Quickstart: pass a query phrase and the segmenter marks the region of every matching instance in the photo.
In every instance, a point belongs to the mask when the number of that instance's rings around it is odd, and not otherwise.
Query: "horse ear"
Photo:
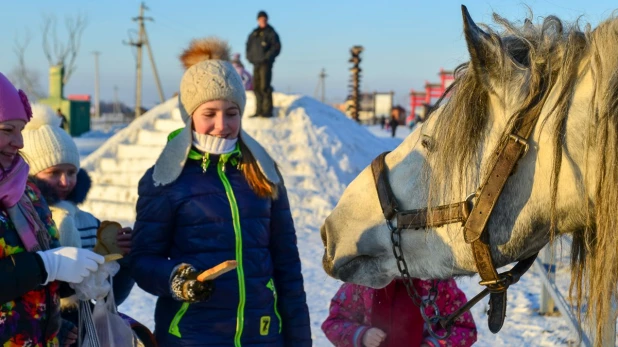
[[[481,75],[485,74],[491,70],[490,67],[498,66],[501,64],[495,64],[497,59],[500,59],[502,54],[502,49],[500,45],[493,41],[491,36],[478,27],[471,17],[465,5],[462,5],[462,12],[465,38],[471,59],[471,63],[475,71]]]

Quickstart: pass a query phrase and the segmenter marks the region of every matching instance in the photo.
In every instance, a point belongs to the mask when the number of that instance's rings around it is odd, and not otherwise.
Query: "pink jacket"
[[[375,289],[345,282],[331,301],[330,311],[329,315],[322,325],[322,329],[329,340],[337,347],[362,347],[362,338],[365,332],[372,327],[371,322],[371,311]],[[477,330],[472,315],[467,311],[456,320],[452,330],[452,334],[445,340],[438,340],[430,336],[425,326],[424,333],[424,343],[432,347],[445,346],[460,346],[464,347],[473,345],[477,338]],[[458,288],[456,282],[452,279],[440,281],[437,288],[438,292],[436,303],[442,315],[447,315],[453,312],[467,302],[465,294]],[[414,283],[419,293],[423,298],[427,298],[432,282],[415,279]],[[426,314],[432,314],[429,307]],[[438,331],[440,335],[444,331]]]
[[[232,64],[238,73],[241,77],[245,90],[253,90],[252,77],[250,73],[246,70],[242,64],[237,63],[233,61]]]

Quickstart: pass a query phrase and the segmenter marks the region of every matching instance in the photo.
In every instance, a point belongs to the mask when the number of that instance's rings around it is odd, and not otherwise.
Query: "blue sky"
[[[277,91],[303,93],[313,97],[321,68],[327,69],[326,92],[328,102],[340,102],[347,95],[349,47],[359,44],[365,47],[362,63],[362,91],[395,92],[395,102],[407,105],[410,88],[421,88],[426,80],[435,81],[440,68],[451,69],[468,58],[462,34],[460,5],[465,3],[476,22],[490,23],[492,10],[511,20],[523,20],[530,6],[536,19],[553,13],[566,20],[580,19],[593,25],[611,15],[618,5],[615,1],[547,0],[514,1],[504,0],[471,0],[466,2],[446,0],[404,1],[386,0],[376,1],[320,0],[304,1],[284,0],[242,1],[152,0],[145,3],[151,9],[145,14],[155,19],[146,25],[166,99],[177,91],[182,71],[177,57],[191,39],[213,35],[228,40],[234,51],[243,54],[247,36],[256,25],[255,17],[259,10],[266,10],[282,41],[282,53],[275,63],[273,85]],[[12,50],[16,36],[21,38],[28,29],[33,37],[26,55],[27,64],[42,75],[41,83],[46,89],[48,64],[41,48],[41,19],[44,14],[55,14],[61,22],[64,16],[81,12],[88,16],[89,23],[83,35],[81,51],[77,61],[78,69],[65,88],[65,94],[94,94],[94,58],[91,52],[100,51],[100,84],[102,100],[112,100],[114,85],[118,86],[120,100],[133,106],[135,95],[135,59],[131,48],[123,44],[132,29],[134,37],[138,26],[130,19],[138,14],[140,0],[61,0],[55,1],[29,0],[3,3],[0,18],[0,72],[7,73],[16,66],[16,57]],[[151,107],[159,102],[149,61],[144,53],[144,107]],[[64,33],[61,25],[58,34]]]

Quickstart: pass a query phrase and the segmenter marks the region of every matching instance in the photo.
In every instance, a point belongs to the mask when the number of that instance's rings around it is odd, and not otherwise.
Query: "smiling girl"
[[[61,126],[61,118],[56,115],[50,107],[42,104],[32,104],[33,115],[32,120],[23,130],[24,144],[23,153],[30,167],[29,173],[31,181],[35,183],[50,206],[53,218],[59,230],[59,240],[61,245],[83,248],[93,250],[96,242],[97,230],[101,223],[94,215],[80,209],[78,205],[84,201],[91,187],[91,180],[87,173],[80,169],[80,159],[77,146],[70,135]],[[134,284],[130,274],[128,255],[131,247],[131,228],[123,228],[116,236],[116,242],[126,257],[118,261],[120,269],[114,277],[113,287],[115,301],[118,306],[127,298]],[[78,299],[73,296],[61,301],[61,311],[63,322],[60,336],[62,345],[72,345],[77,337],[78,313]]]
[[[155,313],[155,335],[160,346],[311,346],[309,319],[294,226],[285,187],[274,161],[260,145],[242,130],[241,121],[246,99],[242,80],[229,62],[229,50],[226,44],[214,39],[194,41],[181,57],[186,68],[180,86],[179,107],[186,126],[172,133],[166,146],[153,168],[147,171],[140,182],[132,254],[132,272],[139,287],[158,297]],[[210,281],[200,282],[196,278],[199,273],[228,260],[237,260],[238,268]]]
[[[29,167],[20,154],[24,144],[22,132],[32,115],[31,109],[26,95],[12,85],[4,75],[0,73],[0,346],[57,347],[59,342],[58,335],[61,322],[59,308],[61,282],[70,283],[80,283],[93,272],[105,261],[103,257],[90,251],[73,247],[60,247],[57,237],[58,233],[47,204],[36,187],[27,182]]]

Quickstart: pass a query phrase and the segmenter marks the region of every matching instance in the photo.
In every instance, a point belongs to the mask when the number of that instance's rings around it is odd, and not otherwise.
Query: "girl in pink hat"
[[[49,208],[36,187],[27,183],[29,168],[19,152],[23,147],[22,131],[32,115],[28,100],[24,92],[15,88],[1,72],[0,75],[0,289],[0,346],[13,346],[52,347],[59,346],[57,334],[60,326],[59,302],[61,289],[68,283],[80,283],[99,267],[104,261],[103,257],[88,250],[71,247],[59,247],[57,232]]]

